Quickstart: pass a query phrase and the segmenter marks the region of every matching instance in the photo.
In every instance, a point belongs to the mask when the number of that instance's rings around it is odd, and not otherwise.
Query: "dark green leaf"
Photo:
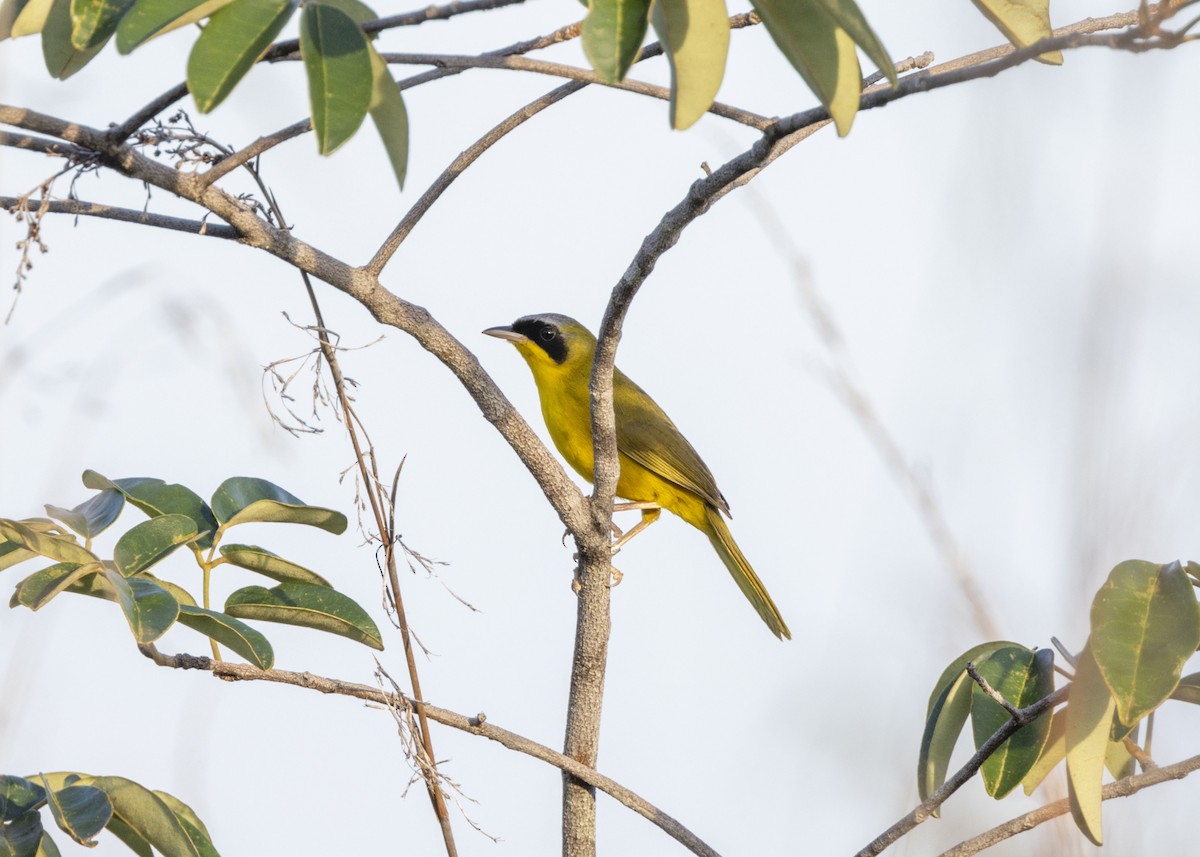
[[[373,77],[373,87],[370,114],[385,148],[391,167],[399,185],[403,189],[408,160],[409,130],[407,113],[400,89],[392,77],[387,65],[371,46],[370,53]]]
[[[102,46],[114,33],[120,20],[132,4],[134,0],[72,0],[70,10],[72,22],[72,46],[79,51]]]
[[[0,518],[0,535],[11,542],[15,542],[34,552],[58,561],[82,563],[95,562],[98,558],[74,541],[73,537],[52,535],[37,531],[26,522],[21,522]]]
[[[127,54],[141,44],[179,27],[198,22],[233,0],[136,0],[132,8],[122,18],[117,30],[116,43],[118,51],[122,54]]]
[[[245,587],[232,593],[226,602],[225,612],[237,618],[267,621],[312,628],[347,637],[375,649],[382,650],[383,644],[378,628],[365,611],[353,600],[331,588],[304,583],[290,582],[269,590],[258,586]]]
[[[370,7],[358,0],[314,0],[320,3],[337,9],[349,17],[356,23],[360,25],[378,18],[377,13]]]
[[[227,614],[192,606],[180,605],[179,623],[208,636],[237,653],[259,669],[266,670],[273,666],[273,650],[265,636],[253,628]]]
[[[36,857],[43,833],[43,829],[39,813],[30,812],[20,816],[10,823],[0,827],[0,857]]]
[[[70,510],[47,504],[45,507],[48,514],[60,520],[81,536],[85,538],[94,538],[106,529],[119,515],[124,506],[125,498],[117,489],[106,489]]]
[[[149,643],[158,639],[177,619],[180,609],[178,602],[164,589],[148,579],[139,577],[125,578],[117,571],[105,568],[102,576],[114,591],[135,637],[139,643]]]
[[[42,31],[42,41],[43,55],[46,67],[52,77],[62,80],[67,79],[85,66],[103,47],[106,40],[102,40],[94,46],[81,50],[75,47],[72,41],[71,0],[54,0]]]
[[[861,74],[854,41],[829,13],[821,0],[753,0],[753,5],[774,41],[831,115],[841,136],[848,133],[858,109],[861,92]]]
[[[1053,651],[1046,648],[1034,653],[1023,647],[1008,647],[993,653],[978,669],[979,673],[1004,699],[1017,708],[1025,708],[1054,692]],[[987,794],[997,799],[1003,798],[1019,784],[1033,766],[1041,754],[1050,730],[1051,717],[1043,716],[1013,733],[985,762],[981,770]],[[1007,710],[974,685],[972,693],[971,712],[975,745],[977,750],[1012,717]]]
[[[652,6],[651,21],[669,62],[671,77],[670,121],[673,128],[681,130],[690,127],[711,107],[723,79],[730,38],[730,27],[724,0],[656,0]]]
[[[205,549],[212,547],[214,533],[217,528],[217,521],[208,505],[194,492],[182,485],[165,483],[162,479],[140,477],[111,480],[94,471],[84,471],[83,478],[85,486],[96,489],[113,488],[122,492],[129,502],[152,518],[168,514],[186,515],[194,521],[198,532],[204,534],[195,541],[198,548]]]
[[[113,809],[106,794],[95,786],[73,785],[57,791],[50,791],[48,803],[57,825],[75,841],[82,845],[90,847],[96,844],[92,837],[103,830],[112,816]]]
[[[307,75],[312,121],[319,152],[324,155],[331,153],[354,135],[366,117],[372,98],[372,68],[367,39],[353,19],[337,8],[317,2],[305,3],[301,17],[300,32],[301,51]]]
[[[307,505],[285,490],[265,480],[251,477],[234,477],[225,481],[212,496],[212,508],[218,521],[226,527],[249,522],[281,522],[305,524],[323,529],[338,535],[346,529],[347,521],[344,515],[333,510]]]
[[[113,807],[113,821],[108,826],[113,830],[115,822],[123,823],[139,839],[153,847],[164,857],[202,857],[171,809],[157,796],[137,783],[121,777],[106,776],[102,777],[86,777],[80,782],[100,788],[108,797]]]
[[[1017,647],[1021,648],[1020,644],[1009,641],[993,641],[974,646],[952,661],[943,672],[936,683],[928,701],[927,710],[927,720],[932,713],[935,702],[942,694],[946,687],[955,682],[964,674],[967,663],[974,663],[977,668],[993,653],[1001,649],[1009,647]]]
[[[918,763],[918,783],[920,799],[925,800],[944,783],[950,759],[969,712],[971,696],[971,681],[965,671],[960,670],[956,679],[944,686],[930,708],[921,742]],[[939,816],[939,810],[933,810],[934,817]]]
[[[118,817],[114,816],[109,823],[107,829],[139,857],[156,857],[148,842]]]
[[[188,62],[187,76],[188,86],[201,112],[209,112],[219,105],[271,44],[295,11],[296,0],[237,0],[215,11],[192,49]]]
[[[185,605],[196,606],[196,600],[190,593],[182,587],[168,580],[162,579],[155,576],[149,572],[141,572],[137,576],[151,581],[166,590],[181,606]]]
[[[192,842],[203,857],[219,857],[218,853],[212,844],[211,837],[205,825],[191,808],[178,799],[166,792],[154,790],[154,794],[168,806],[188,835]]]
[[[260,573],[281,582],[297,581],[326,586],[332,586],[329,582],[317,573],[257,546],[234,544],[219,547],[220,553],[233,565]]]
[[[647,29],[651,0],[590,0],[588,13],[583,22],[581,35],[584,52],[596,73],[606,82],[615,83],[623,80],[638,54]]]
[[[9,823],[24,813],[37,809],[46,799],[45,790],[39,785],[24,778],[11,775],[0,775],[0,822]]]
[[[48,831],[44,830],[36,853],[36,857],[61,857],[61,854],[57,846],[51,837]]]
[[[77,564],[73,563],[59,563],[37,572],[20,582],[14,594],[16,602],[35,611],[40,609],[58,594],[88,575],[98,573],[103,568],[100,563]]]
[[[113,560],[122,574],[128,577],[148,568],[166,557],[181,545],[193,539],[197,534],[197,526],[191,517],[178,514],[165,514],[140,523],[132,528],[119,539],[114,549]]]
[[[1168,698],[1177,685],[1184,664],[1200,643],[1200,610],[1191,583],[1178,562],[1162,565],[1140,561],[1127,561],[1116,566],[1094,599],[1091,611],[1091,646],[1097,664],[1116,701],[1118,715],[1122,723],[1131,726]]]

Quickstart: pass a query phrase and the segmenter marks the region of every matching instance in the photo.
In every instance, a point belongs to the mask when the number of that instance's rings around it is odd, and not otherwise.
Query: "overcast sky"
[[[1200,135],[1195,48],[1163,53],[1073,52],[1062,69],[1033,65],[861,114],[847,140],[825,128],[698,220],[658,265],[629,314],[617,362],[670,413],[710,466],[735,515],[731,527],[794,632],[791,643],[773,640],[700,534],[668,516],[620,554],[599,769],[676,817],[723,854],[853,853],[916,804],[915,766],[927,696],[945,664],[984,638],[911,498],[832,379],[851,377],[946,521],[1003,637],[1034,646],[1084,644],[1091,594],[1121,559],[1198,559],[1197,262],[1200,178],[1189,152]],[[179,481],[206,497],[229,475],[257,475],[354,518],[350,446],[326,409],[320,435],[294,438],[273,424],[263,366],[310,351],[310,311],[298,276],[280,262],[232,243],[102,221],[47,219],[45,243],[0,345],[0,517],[25,517],[85,500],[81,471]],[[401,797],[410,774],[390,715],[341,698],[158,669],[140,655],[116,606],[67,594],[39,612],[0,611],[0,772],[71,770],[127,776],[192,804],[224,854],[439,853],[441,839],[420,786]],[[575,612],[570,546],[536,485],[450,374],[399,331],[379,328],[357,304],[321,286],[325,318],[351,348],[342,358],[385,472],[407,455],[397,518],[406,544],[445,563],[433,576],[402,573],[409,621],[431,654],[419,664],[428,700],[561,747]],[[696,178],[754,142],[747,129],[708,115],[686,134],[669,131],[665,103],[591,87],[532,120],[483,156],[425,217],[384,273],[385,286],[428,309],[470,348],[544,438],[534,385],[515,350],[478,332],[535,311],[565,312],[596,328],[610,292],[644,236]],[[474,71],[405,93],[413,132],[408,188],[398,194],[370,128],[325,160],[308,135],[277,149],[262,167],[297,235],[348,262],[363,263],[421,191],[462,150],[503,117],[558,83],[518,71]],[[560,779],[554,769],[470,736],[437,727],[433,741],[482,836],[454,813],[460,854],[542,855],[559,849]],[[182,78],[190,33],[174,33],[123,59],[111,49],[66,84],[45,77],[36,40],[0,43],[0,99],[104,128]],[[940,61],[999,43],[998,33],[968,4],[866,2],[862,5],[895,59],[932,50]],[[258,524],[230,536],[303,562],[355,598],[386,626],[373,554],[358,535]],[[550,31],[582,14],[567,0],[530,0],[525,6],[387,33],[386,50],[477,52]],[[300,66],[262,66],[210,117],[183,103],[200,130],[235,146],[303,117],[307,108]],[[1188,780],[1105,806],[1106,855],[1168,853],[1191,826],[1197,786]],[[814,100],[759,27],[735,33],[721,99],[770,116],[810,107]],[[929,855],[1036,805],[1017,795],[996,804],[973,782],[894,852]],[[373,683],[372,651],[338,637],[262,624],[282,667]],[[683,853],[655,827],[601,795],[598,850],[606,855]],[[195,217],[196,210],[106,173],[78,180],[79,198]],[[1174,703],[1159,717],[1153,754],[1163,764],[1193,754],[1200,714]],[[0,193],[32,189],[57,167],[38,156],[0,149]],[[994,853],[1083,853],[1082,839],[1060,820]],[[813,288],[839,327],[842,349],[831,353],[801,295]],[[16,269],[21,225],[0,217],[0,273]],[[1075,1],[1054,6],[1055,25],[1125,9]],[[164,636],[162,650],[206,653],[207,642],[182,627]],[[399,633],[385,627],[384,667],[406,684]],[[200,573],[179,555],[162,572],[196,592]],[[222,566],[217,597],[260,578]],[[578,41],[545,55],[582,65]],[[665,82],[665,64],[638,66],[638,78]],[[308,415],[310,380],[300,378],[294,406]],[[4,571],[2,595],[37,565]],[[105,833],[96,855],[130,853]],[[1061,772],[1033,800],[1063,796]],[[128,509],[111,534],[142,518]]]

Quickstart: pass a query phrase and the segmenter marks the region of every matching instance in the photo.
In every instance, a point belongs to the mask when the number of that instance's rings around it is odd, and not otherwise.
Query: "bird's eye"
[[[549,342],[555,339],[557,335],[557,331],[554,327],[546,326],[540,332],[540,338],[545,342]]]

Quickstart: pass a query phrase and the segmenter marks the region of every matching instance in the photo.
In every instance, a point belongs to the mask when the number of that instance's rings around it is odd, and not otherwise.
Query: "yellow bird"
[[[642,521],[614,543],[614,552],[657,518],[664,507],[706,534],[736,583],[772,632],[779,638],[791,638],[790,631],[763,584],[735,542],[721,514],[730,510],[708,467],[663,410],[641,388],[616,368],[613,386],[619,469],[616,495],[634,502],[616,505],[615,509],[642,509]],[[510,326],[493,327],[482,332],[512,342],[530,366],[539,393],[544,420],[555,445],[571,467],[590,482],[595,474],[588,387],[597,343],[591,332],[577,321],[559,314],[540,314],[520,318]]]

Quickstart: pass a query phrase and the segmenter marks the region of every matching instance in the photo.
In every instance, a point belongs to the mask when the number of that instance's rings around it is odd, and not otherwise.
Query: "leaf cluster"
[[[243,620],[274,622],[316,629],[344,636],[376,649],[384,648],[380,632],[364,609],[314,571],[258,546],[220,543],[230,528],[251,522],[305,524],[339,535],[347,528],[346,516],[329,509],[308,505],[278,486],[259,478],[235,477],[223,481],[207,503],[188,487],[153,478],[110,479],[90,469],[83,474],[84,485],[99,492],[72,509],[46,505],[47,518],[0,519],[0,570],[40,556],[56,562],[20,580],[9,603],[39,611],[63,591],[92,596],[118,603],[138,644],[151,644],[177,623],[211,638],[217,655],[217,644],[224,645],[260,669],[272,668],[274,651],[264,635]],[[210,609],[209,584],[212,570],[228,563],[278,581],[275,587],[247,586],[230,593],[222,610]],[[185,588],[151,572],[180,547],[186,547],[203,573],[203,591],[199,601]],[[92,541],[117,519],[127,503],[150,516],[121,534],[108,559],[93,551]]]
[[[114,776],[93,776],[76,772],[58,772],[24,777],[0,774],[0,854],[13,857],[59,857],[59,849],[43,823],[40,809],[47,808],[59,830],[81,845],[94,847],[97,833],[107,829],[140,857],[152,857],[152,850],[166,857],[219,857],[207,828],[191,808],[167,792],[150,790],[128,779]]]
[[[1048,711],[1017,729],[984,761],[980,771],[988,795],[1001,799],[1019,785],[1030,795],[1052,770],[1065,761],[1070,806],[1075,823],[1090,841],[1101,845],[1102,778],[1106,768],[1115,780],[1134,774],[1137,762],[1147,766],[1150,748],[1137,745],[1141,724],[1170,698],[1200,705],[1200,672],[1182,677],[1183,667],[1200,646],[1200,609],[1194,589],[1200,585],[1200,565],[1130,560],[1116,565],[1092,602],[1089,639],[1077,655],[1064,654],[1074,670],[1065,707]],[[969,716],[977,751],[1021,710],[1054,694],[1054,652],[1050,649],[1033,650],[1009,641],[995,641],[975,646],[954,660],[940,676],[930,696],[918,760],[918,788],[923,801],[943,785],[955,745]],[[985,683],[1009,704],[1007,708],[985,690]],[[968,664],[972,665],[982,682],[969,675]]]

